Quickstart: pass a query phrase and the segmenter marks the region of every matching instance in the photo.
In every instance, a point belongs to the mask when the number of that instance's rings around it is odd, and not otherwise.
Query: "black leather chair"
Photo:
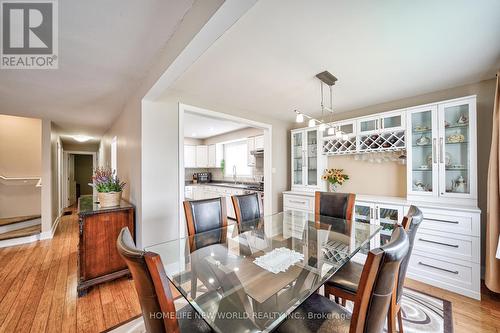
[[[242,226],[240,225],[243,223],[256,220],[262,217],[262,203],[260,197],[258,193],[254,193],[250,194],[240,195],[235,195],[231,197],[235,212],[235,214],[238,225]]]
[[[411,206],[402,223],[404,229],[407,231],[409,240],[409,250],[407,256],[403,259],[399,269],[396,292],[393,294],[394,298],[392,302],[388,316],[388,331],[392,333],[395,329],[395,319],[397,314],[400,332],[403,332],[402,317],[400,304],[403,292],[404,283],[417,231],[423,219],[423,214],[416,206]],[[339,298],[341,299],[344,306],[346,300],[355,301],[359,283],[363,269],[363,265],[350,261],[325,284],[325,296],[334,295],[337,302]]]
[[[198,316],[193,308],[189,305],[185,306],[177,312],[176,311],[168,280],[161,259],[158,254],[137,249],[128,229],[124,227],[121,231],[117,240],[117,247],[119,253],[126,263],[132,275],[139,298],[146,330],[149,333],[184,332],[212,332],[209,326],[202,318]]]
[[[409,247],[408,237],[401,226],[397,226],[392,234],[391,241],[385,245],[369,252],[361,277],[352,314],[341,306],[318,294],[314,294],[295,310],[283,324],[278,327],[277,332],[290,333],[310,333],[314,332],[345,333],[382,333],[390,304],[401,261],[406,257]]]
[[[355,194],[351,193],[322,192],[317,191],[315,193],[315,214],[318,215],[326,216],[343,219],[351,220],[353,215],[355,199]]]

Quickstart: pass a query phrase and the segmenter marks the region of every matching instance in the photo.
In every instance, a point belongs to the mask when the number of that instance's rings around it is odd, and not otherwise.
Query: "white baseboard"
[[[16,230],[32,226],[41,224],[41,218],[38,218],[30,220],[16,223],[15,223],[3,226],[0,226],[0,233],[5,233]]]
[[[51,230],[44,232],[43,231],[40,235],[40,238],[41,240],[54,238],[53,237],[54,235],[62,216],[61,214],[59,217],[57,217],[55,221],[52,225]]]

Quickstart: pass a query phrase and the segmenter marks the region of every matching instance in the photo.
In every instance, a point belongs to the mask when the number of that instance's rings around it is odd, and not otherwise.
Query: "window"
[[[234,165],[236,168],[236,177],[245,176],[252,176],[252,169],[248,166],[247,157],[247,139],[224,144],[224,151],[225,167],[224,176],[229,177],[233,177],[233,173]]]
[[[111,169],[117,172],[117,138],[116,136],[112,138],[111,145]]]

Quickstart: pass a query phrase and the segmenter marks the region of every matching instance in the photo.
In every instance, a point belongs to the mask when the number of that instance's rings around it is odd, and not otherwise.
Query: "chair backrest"
[[[351,333],[379,333],[383,331],[396,281],[400,264],[402,260],[407,254],[409,247],[408,237],[402,226],[398,225],[393,231],[390,242],[369,252],[360,280],[352,316],[350,330]]]
[[[200,233],[227,226],[227,219],[225,199],[223,196],[219,198],[208,199],[202,200],[184,201],[184,208],[186,219],[188,234],[190,236]]]
[[[353,216],[354,207],[355,199],[355,194],[351,193],[322,192],[321,192],[317,191],[315,193],[315,214],[318,215],[328,216],[336,218],[351,220]]]
[[[146,330],[151,333],[180,332],[172,295],[170,290],[170,286],[159,255],[155,253],[142,251],[136,248],[135,244],[127,227],[121,230],[117,240],[117,248],[120,255],[126,263],[132,275],[139,298]]]
[[[409,263],[412,252],[417,231],[420,225],[423,220],[423,214],[421,210],[417,207],[412,205],[409,209],[407,214],[404,218],[403,222],[403,226],[407,233],[409,240],[409,250],[407,255],[402,261],[400,266],[398,280],[396,296],[396,302],[399,303],[402,297],[403,292],[403,288]]]
[[[262,215],[262,203],[260,197],[258,193],[250,193],[252,194],[238,195],[234,195],[231,197],[235,212],[236,219],[238,224],[240,225],[245,222],[253,221],[260,218]]]

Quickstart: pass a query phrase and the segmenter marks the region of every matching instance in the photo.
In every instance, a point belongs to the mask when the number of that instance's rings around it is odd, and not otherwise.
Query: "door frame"
[[[97,168],[97,152],[80,151],[66,150],[63,149],[63,170],[62,179],[64,180],[63,193],[63,208],[69,207],[69,181],[68,177],[69,173],[68,157],[70,154],[77,155],[92,155],[93,159],[93,169]],[[94,187],[93,192],[94,197],[97,193]]]
[[[183,203],[184,197],[185,180],[184,161],[184,112],[194,113],[230,121],[242,123],[255,128],[262,129],[264,133],[264,211],[270,214],[273,212],[272,207],[273,203],[272,192],[272,125],[265,123],[255,121],[244,118],[191,105],[180,103],[178,104],[179,136],[179,216],[179,221],[184,221]],[[185,237],[185,228],[180,225],[179,234],[181,238]]]

